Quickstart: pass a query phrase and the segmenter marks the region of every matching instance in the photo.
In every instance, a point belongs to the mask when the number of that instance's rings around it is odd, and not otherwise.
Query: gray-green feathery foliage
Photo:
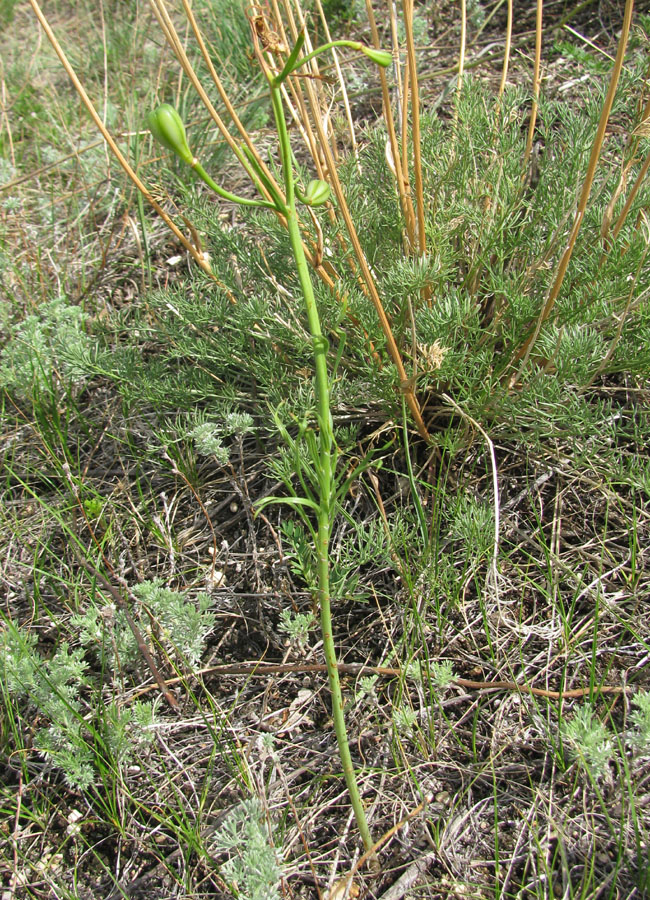
[[[106,761],[98,756],[103,751],[115,765],[126,764],[139,754],[142,747],[153,740],[154,713],[150,704],[138,701],[128,707],[109,706],[103,720],[98,714],[90,721],[80,692],[93,688],[93,679],[89,676],[83,648],[71,649],[68,644],[62,644],[51,658],[44,658],[36,646],[36,636],[7,622],[0,632],[0,659],[1,685],[13,702],[20,704],[26,714],[28,709],[37,710],[39,719],[47,723],[37,730],[33,740],[34,747],[48,758],[63,774],[67,783],[78,789],[88,789],[96,782],[98,766],[106,767]]]
[[[88,357],[92,343],[85,330],[86,316],[79,306],[69,304],[64,297],[58,297],[40,306],[37,313],[33,313],[12,327],[8,341],[0,355],[0,387],[9,388],[22,397],[30,397],[35,390],[39,394],[52,391],[59,380],[65,385],[76,384],[83,380],[88,370]]]
[[[183,592],[170,590],[160,578],[135,585],[132,590],[138,602],[134,612],[145,635],[149,634],[169,652],[179,656],[181,660],[193,665],[199,661],[207,638],[214,626],[215,618],[212,598],[207,594],[199,594],[193,603]],[[124,614],[121,609],[99,609],[92,604],[85,612],[74,616],[72,622],[79,631],[82,646],[95,647],[101,655],[107,654],[111,666],[134,666],[139,659],[138,646]]]
[[[518,391],[510,395],[505,388],[517,350],[529,334],[543,303],[573,210],[589,148],[600,96],[590,89],[579,104],[541,100],[538,129],[540,140],[531,183],[521,181],[528,99],[514,88],[505,92],[498,124],[483,88],[469,79],[459,100],[459,119],[453,134],[433,112],[422,116],[422,148],[426,198],[430,198],[427,224],[428,256],[418,260],[403,256],[399,212],[392,190],[377,191],[377,184],[390,184],[381,129],[370,130],[360,158],[343,163],[341,173],[353,218],[362,225],[362,241],[403,353],[413,355],[412,326],[417,335],[418,390],[421,396],[447,391],[475,415],[511,421],[513,409],[526,420],[544,416],[544,429],[567,422],[567,408],[572,409],[572,428],[584,418],[590,431],[594,420],[589,381],[623,370],[633,375],[650,371],[650,305],[643,289],[649,274],[647,230],[634,224],[648,197],[642,190],[618,240],[626,252],[603,255],[597,236],[606,203],[616,185],[617,173],[603,166],[561,295],[548,322],[544,325]],[[264,212],[244,213],[246,228],[225,226],[215,206],[197,198],[192,214],[207,238],[216,273],[228,291],[197,278],[149,296],[146,307],[127,310],[115,325],[120,334],[128,324],[137,341],[107,347],[94,366],[117,380],[130,402],[149,402],[159,409],[201,407],[226,398],[255,414],[257,424],[272,429],[272,410],[282,407],[285,421],[304,414],[311,404],[311,344],[299,314],[300,295],[282,226]],[[332,359],[341,356],[331,393],[334,411],[362,410],[366,421],[400,414],[392,367],[371,356],[370,341],[381,358],[384,342],[371,301],[360,292],[334,234],[325,230],[325,250],[340,275],[346,309],[320,283],[315,286]],[[616,114],[634,128],[636,110],[626,107],[623,90]],[[626,152],[621,138],[611,137],[611,152]],[[431,304],[420,301],[423,287],[432,292]],[[149,349],[144,358],[138,349],[144,342]],[[347,310],[360,322],[352,326]],[[407,299],[415,310],[413,324]]]
[[[221,874],[229,881],[236,896],[244,900],[277,900],[280,896],[279,884],[282,872],[276,853],[271,844],[267,821],[260,803],[255,797],[244,801],[230,812],[212,839],[211,851],[225,854],[226,858],[220,867]]]

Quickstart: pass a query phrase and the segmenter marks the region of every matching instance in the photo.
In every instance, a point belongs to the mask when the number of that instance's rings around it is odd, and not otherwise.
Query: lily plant
[[[270,208],[285,221],[313,347],[315,396],[315,425],[305,418],[299,425],[297,438],[293,437],[276,414],[276,422],[291,452],[302,493],[287,481],[290,497],[267,497],[258,507],[278,502],[287,503],[299,514],[312,537],[317,565],[317,597],[320,613],[320,624],[332,703],[332,715],[343,772],[357,823],[366,851],[371,851],[373,844],[351,756],[344,714],[344,707],[332,630],[329,551],[333,521],[353,477],[337,472],[337,448],[330,405],[331,384],[328,372],[329,342],[323,333],[300,228],[298,204],[314,207],[323,206],[330,198],[330,185],[319,179],[312,180],[304,191],[297,185],[282,95],[282,84],[295,72],[315,57],[335,47],[346,47],[364,54],[379,66],[386,67],[393,61],[390,52],[368,47],[356,41],[331,41],[301,56],[306,36],[302,31],[277,74],[264,62],[263,52],[257,52],[268,84],[278,140],[283,180],[283,196],[246,147],[237,155],[261,195],[252,199],[238,196],[221,187],[213,180],[190,150],[182,120],[174,107],[165,103],[149,114],[148,123],[153,137],[193,169],[209,188],[225,200],[247,207]],[[263,51],[270,48],[258,46],[258,35],[253,29],[257,49]],[[302,446],[308,447],[307,460],[301,450]]]

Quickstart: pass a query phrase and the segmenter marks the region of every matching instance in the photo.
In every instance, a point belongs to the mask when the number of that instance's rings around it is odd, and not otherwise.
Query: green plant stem
[[[322,637],[332,702],[332,715],[343,772],[357,823],[366,852],[372,848],[373,844],[356,778],[348,741],[335,647],[332,633],[329,552],[331,525],[336,503],[334,477],[334,441],[327,366],[327,340],[323,335],[308,266],[302,242],[296,209],[296,197],[289,138],[279,89],[271,80],[270,84],[273,109],[279,140],[282,166],[285,183],[286,207],[282,212],[286,218],[290,242],[305,303],[308,324],[314,348],[315,383],[318,428],[319,460],[318,472],[319,494],[315,551],[317,560],[318,596]]]
[[[317,56],[330,49],[344,47],[358,51],[362,50],[363,45],[359,42],[347,40],[335,40],[326,43],[313,50],[298,60],[297,55],[294,57],[293,53],[281,73],[273,79],[273,86],[279,86],[291,73],[305,64]],[[296,45],[298,51],[304,42],[304,37],[301,43]]]
[[[243,206],[254,207],[264,207],[276,210],[276,204],[270,201],[245,198],[240,197],[220,187],[211,177],[197,160],[190,165],[209,188],[224,199]]]

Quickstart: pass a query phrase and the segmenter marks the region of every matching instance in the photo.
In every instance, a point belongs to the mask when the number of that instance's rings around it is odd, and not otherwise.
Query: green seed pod
[[[363,46],[359,47],[366,56],[379,66],[386,68],[392,63],[392,56],[389,51]]]
[[[330,196],[330,187],[325,181],[315,179],[309,182],[304,198],[304,202],[310,206],[320,206],[327,202]]]
[[[189,165],[193,165],[194,157],[189,148],[183,123],[180,116],[173,106],[169,104],[163,104],[148,114],[147,118],[150,131],[156,140],[179,157],[183,161]]]

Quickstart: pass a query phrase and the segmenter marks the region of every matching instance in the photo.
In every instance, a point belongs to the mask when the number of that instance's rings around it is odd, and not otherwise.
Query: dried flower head
[[[429,344],[421,345],[419,349],[420,357],[425,367],[429,371],[434,371],[440,369],[444,360],[445,356],[449,348],[443,347],[437,339],[433,344]]]

